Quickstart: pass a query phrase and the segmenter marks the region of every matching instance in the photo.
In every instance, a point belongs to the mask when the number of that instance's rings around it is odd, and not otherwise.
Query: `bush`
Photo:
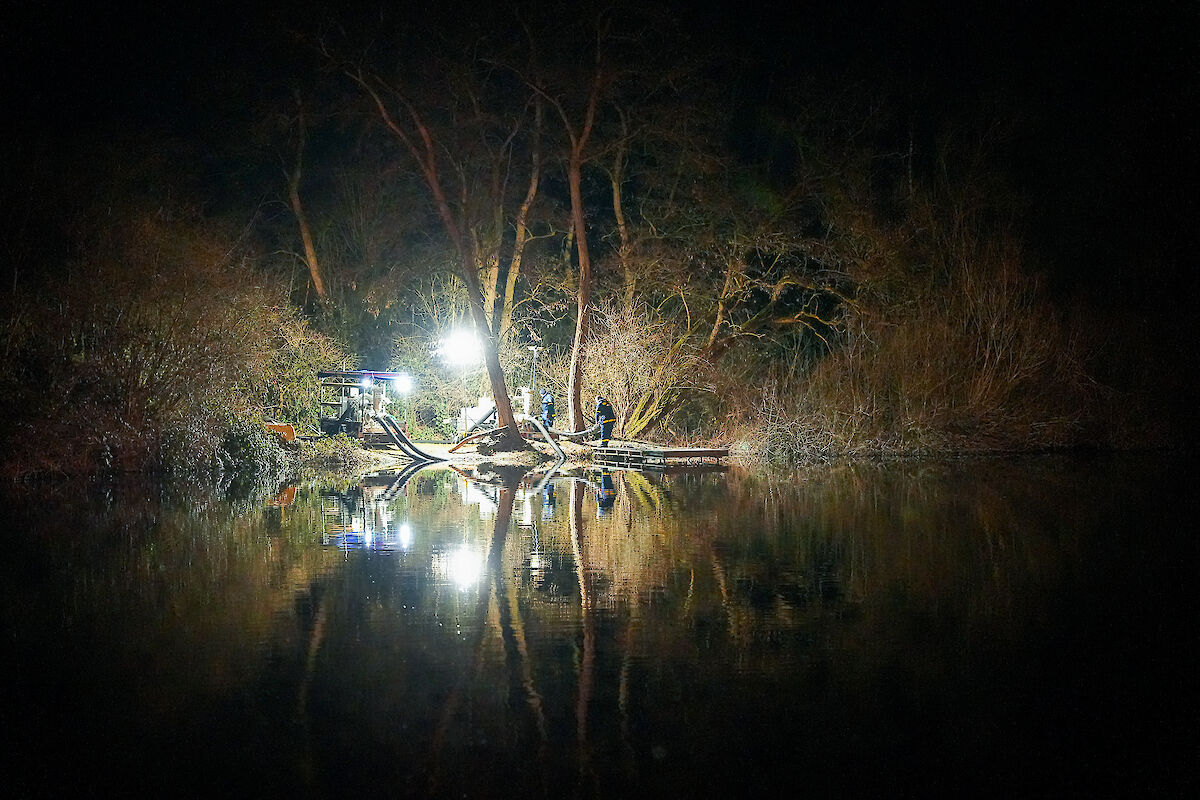
[[[267,415],[294,414],[300,419],[316,418],[316,364],[345,356],[343,347],[310,331],[298,314],[287,307],[282,293],[260,284],[245,261],[234,259],[228,240],[197,226],[150,215],[112,224],[110,231],[53,282],[25,287],[4,312],[6,370],[0,380],[5,405],[7,473],[172,470],[202,468],[232,457],[226,443],[239,455],[259,460],[266,452],[251,446],[244,426]]]
[[[243,421],[236,423],[226,430],[221,442],[219,454],[223,464],[228,470],[244,474],[278,474],[284,472],[293,462],[284,446],[283,440],[274,432],[266,429],[258,424]]]
[[[637,436],[643,433],[649,423],[658,419],[657,403],[674,404],[682,388],[697,388],[698,365],[694,357],[686,330],[653,314],[644,304],[602,304],[596,310],[584,354],[585,408],[589,407],[586,400],[598,393],[606,397],[617,412],[621,435]]]
[[[952,275],[936,280],[931,276],[910,295],[910,302],[896,303],[895,298],[862,296],[849,315],[844,345],[816,363],[805,374],[787,380],[776,374],[756,406],[753,420],[738,435],[760,442],[765,457],[791,459],[844,454],[913,453],[953,450],[1024,450],[1060,447],[1080,443],[1095,412],[1094,385],[1086,375],[1076,339],[1057,311],[1043,296],[1037,281],[1021,273],[1015,252],[987,252]]]
[[[343,433],[330,437],[324,437],[302,442],[299,450],[301,459],[304,465],[317,468],[344,469],[356,469],[376,463],[374,457],[362,448],[358,440]]]

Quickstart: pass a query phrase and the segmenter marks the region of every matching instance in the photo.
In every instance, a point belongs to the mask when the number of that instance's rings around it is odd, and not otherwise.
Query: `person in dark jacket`
[[[542,388],[542,396],[541,415],[543,424],[548,430],[552,428],[555,416],[555,407],[553,395],[548,388]]]
[[[608,445],[616,419],[614,410],[611,405],[603,396],[597,395],[596,418],[596,424],[600,424],[600,446],[604,447]]]

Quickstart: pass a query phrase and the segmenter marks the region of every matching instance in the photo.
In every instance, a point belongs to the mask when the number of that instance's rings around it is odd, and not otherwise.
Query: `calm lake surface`
[[[462,475],[444,466],[352,482],[274,487],[256,492],[62,484],[8,493],[0,562],[5,795],[274,796],[492,797],[763,796],[1193,796],[1200,756],[1197,692],[1198,614],[1195,473],[1191,459],[1156,455],[955,460],[833,466],[794,473],[590,473],[583,478]]]

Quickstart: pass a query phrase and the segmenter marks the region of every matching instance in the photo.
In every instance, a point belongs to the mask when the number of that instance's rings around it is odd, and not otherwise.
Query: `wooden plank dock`
[[[673,467],[702,466],[719,465],[728,455],[728,448],[710,448],[650,447],[640,448],[619,446],[594,447],[593,454],[593,463],[599,466],[626,469],[639,469],[660,470]]]

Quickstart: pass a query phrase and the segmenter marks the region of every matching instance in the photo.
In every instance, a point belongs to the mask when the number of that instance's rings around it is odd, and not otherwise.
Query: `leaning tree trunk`
[[[508,430],[507,440],[499,448],[524,448],[529,447],[519,435],[502,367],[499,362],[496,338],[484,305],[475,251],[465,233],[465,223],[455,217],[438,170],[438,144],[431,130],[418,110],[401,95],[399,101],[408,114],[414,129],[411,134],[402,127],[391,114],[381,95],[362,74],[348,71],[347,75],[358,83],[371,97],[385,124],[407,148],[416,162],[430,191],[441,222],[459,257],[461,275],[467,287],[472,320],[481,342],[485,364],[496,406],[498,427]]]
[[[581,186],[582,167],[585,161],[585,151],[593,129],[603,82],[603,72],[599,49],[597,49],[593,80],[582,125],[577,133],[561,104],[554,102],[569,137],[568,179],[572,210],[572,229],[579,260],[579,278],[576,328],[569,371],[568,388],[571,428],[578,431],[585,427],[582,403],[582,355],[590,321],[592,280],[590,256],[587,240]]]
[[[624,172],[629,140],[628,119],[625,113],[618,108],[618,113],[621,125],[621,136],[614,152],[610,176],[612,203],[619,239],[618,259],[624,282],[623,291],[624,301],[627,308],[632,307],[636,288],[637,279],[632,262],[632,246],[630,228],[624,212],[623,195]]]
[[[328,295],[319,264],[311,228],[303,207],[299,192],[302,175],[302,160],[305,143],[305,122],[302,105],[297,97],[297,103],[300,108],[298,120],[299,134],[294,165],[288,179],[289,201],[300,230],[306,262],[316,294],[322,303],[328,302]]]
[[[463,249],[462,254],[461,271],[468,290],[470,310],[476,331],[482,346],[485,364],[496,405],[498,427],[510,430],[510,439],[519,440],[515,418],[505,380],[504,373],[499,361],[496,337],[490,326],[487,312],[484,308],[478,274],[474,259],[469,250]]]
[[[582,405],[582,350],[588,331],[591,308],[591,296],[592,282],[590,258],[585,231],[581,191],[581,163],[573,154],[568,172],[572,210],[573,225],[579,260],[579,277],[576,330],[573,342],[569,372],[568,393],[570,408],[570,422],[572,430],[579,431],[585,427]]]

